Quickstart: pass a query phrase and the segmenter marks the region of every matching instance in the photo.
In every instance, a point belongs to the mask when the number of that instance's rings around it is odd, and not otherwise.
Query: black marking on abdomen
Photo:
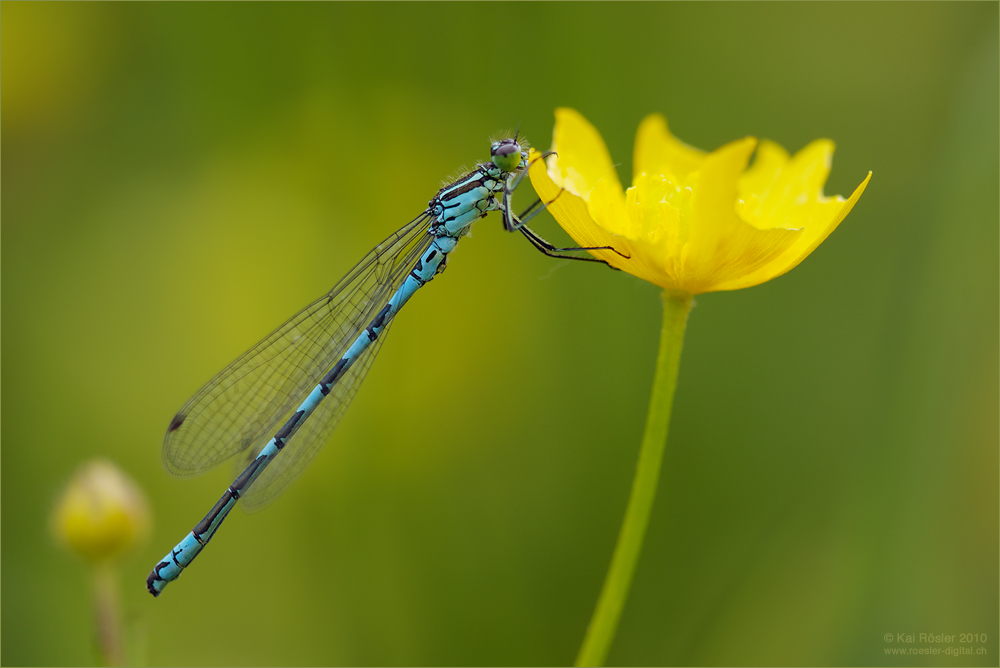
[[[284,442],[291,434],[294,429],[301,419],[304,414],[303,409],[295,412],[275,435],[274,438],[276,445],[279,450],[284,447]]]
[[[250,480],[255,476],[256,472],[266,464],[268,458],[264,455],[259,455],[240,475],[229,488],[235,498],[239,499],[244,491]]]
[[[378,328],[382,327],[386,318],[391,310],[391,303],[387,303],[383,308],[376,316],[372,322],[372,327]]]
[[[186,418],[185,414],[179,412],[175,415],[170,424],[168,428],[168,433],[176,431],[182,424]]]
[[[227,489],[220,499],[204,518],[192,529],[192,533],[197,541],[203,545],[207,543],[207,540],[202,541],[202,536],[210,530],[217,517],[228,504],[230,500],[239,498],[239,493],[233,489],[236,485],[235,484]]]
[[[371,342],[373,342],[378,338],[378,332],[374,331],[383,327],[386,318],[391,310],[391,304],[386,304],[380,312],[376,316],[371,323],[366,329],[368,335]]]
[[[427,255],[425,259],[428,261],[432,261],[435,256],[436,258],[437,250],[435,249],[431,249],[431,250]]]
[[[147,577],[147,589],[155,598],[161,593],[154,588],[154,583],[158,581],[163,581],[163,578],[159,576],[159,571],[163,568],[170,565],[169,562],[161,561],[154,568]]]
[[[333,384],[337,382],[342,375],[349,361],[346,357],[339,360],[335,366],[331,370],[322,380],[320,384],[320,388],[323,395],[328,396]]]

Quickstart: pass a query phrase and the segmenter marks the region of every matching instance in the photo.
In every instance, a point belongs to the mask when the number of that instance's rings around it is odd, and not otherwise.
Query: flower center
[[[675,243],[686,241],[688,234],[688,223],[691,204],[691,187],[669,174],[653,174],[642,172],[634,178],[633,186],[626,192],[626,205],[631,225],[628,236],[634,239],[656,244],[664,242]]]

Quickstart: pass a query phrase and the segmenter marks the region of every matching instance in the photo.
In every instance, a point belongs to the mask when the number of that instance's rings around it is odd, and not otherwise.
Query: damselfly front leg
[[[555,198],[545,203],[539,198],[518,216],[512,213],[512,194],[535,161],[544,159],[556,153],[550,150],[528,163],[522,152],[522,161],[519,170],[510,174],[504,188],[502,197],[498,207],[501,211],[504,229],[511,232],[520,231],[537,250],[550,257],[582,261],[601,263],[613,269],[617,269],[605,260],[591,257],[580,257],[568,253],[583,251],[608,250],[612,251],[625,258],[629,257],[611,246],[597,247],[574,247],[558,248],[527,227],[526,223],[543,211],[557,199],[566,189],[562,188]]]
[[[593,247],[569,247],[559,248],[550,243],[528,227],[526,223],[546,209],[556,198],[543,204],[540,197],[519,216],[510,213],[509,209],[502,206],[504,219],[510,218],[513,222],[511,231],[520,231],[537,250],[550,257],[589,262],[601,263],[613,269],[619,270],[605,260],[593,257],[582,257],[570,254],[574,252],[603,250],[612,251],[626,259],[630,257],[611,246]]]
[[[514,216],[512,212],[512,194],[522,180],[528,173],[532,165],[538,160],[543,160],[552,155],[557,154],[553,151],[549,151],[537,157],[529,163],[523,161],[519,171],[511,175],[504,188],[502,202],[502,208],[504,212],[502,217],[505,230],[511,232],[516,230],[537,213],[527,218],[524,217],[540,203],[540,198],[523,212],[520,217]]]

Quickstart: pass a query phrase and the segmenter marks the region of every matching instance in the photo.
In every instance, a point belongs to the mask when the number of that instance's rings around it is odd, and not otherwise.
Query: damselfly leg
[[[534,158],[527,166],[511,176],[503,191],[501,206],[504,229],[511,232],[518,231],[539,251],[550,257],[589,262],[601,263],[613,269],[618,270],[607,261],[596,257],[581,257],[570,253],[603,250],[612,251],[625,258],[629,257],[611,246],[593,247],[556,247],[525,225],[559,198],[565,189],[561,189],[554,199],[544,203],[538,198],[518,216],[512,213],[512,195],[535,161],[544,159],[556,153],[549,151]]]

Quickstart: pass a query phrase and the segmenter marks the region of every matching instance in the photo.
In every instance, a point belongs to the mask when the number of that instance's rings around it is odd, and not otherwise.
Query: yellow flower
[[[75,553],[92,562],[102,562],[112,559],[135,545],[149,532],[150,520],[146,499],[136,484],[115,466],[106,460],[93,460],[79,468],[65,489],[52,515],[52,529],[57,539]]]
[[[777,277],[795,267],[829,235],[852,208],[869,182],[871,172],[846,202],[842,197],[824,198],[823,187],[829,172],[834,145],[830,140],[816,140],[792,157],[776,143],[746,137],[708,153],[684,144],[669,133],[665,118],[657,114],[649,116],[639,125],[635,144],[632,187],[624,192],[601,135],[581,114],[569,108],[557,109],[553,148],[558,154],[533,162],[529,174],[534,188],[558,222],[583,247],[611,246],[618,251],[590,251],[596,257],[663,288],[692,294],[749,287]],[[757,153],[753,166],[746,167],[756,147]]]

